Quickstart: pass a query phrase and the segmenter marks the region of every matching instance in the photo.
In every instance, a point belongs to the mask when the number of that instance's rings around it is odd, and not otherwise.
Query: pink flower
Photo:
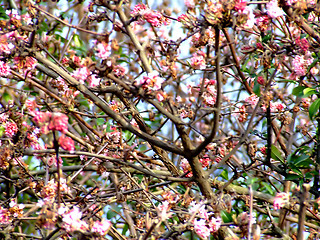
[[[271,1],[266,4],[267,14],[272,18],[276,18],[284,15],[284,13],[282,9],[278,6],[278,2],[277,0],[273,0]]]
[[[25,104],[27,109],[30,113],[34,113],[36,112],[36,108],[37,108],[39,107],[36,102],[37,101],[33,100],[27,99]]]
[[[201,69],[201,70],[206,68],[206,65],[205,56],[204,52],[200,51],[197,51],[199,52],[193,54],[193,56],[190,60],[191,62],[191,66],[195,69]]]
[[[182,23],[184,27],[190,28],[196,25],[196,21],[197,21],[196,17],[195,17],[192,15],[188,13],[187,14],[183,14],[178,17],[177,20]]]
[[[130,14],[134,17],[137,17],[138,19],[138,24],[142,25],[146,22],[145,21],[149,22],[152,26],[156,27],[160,27],[162,24],[166,25],[170,22],[169,19],[165,18],[162,14],[156,11],[151,10],[149,7],[141,3],[140,3],[136,5],[135,6],[133,10],[132,10]]]
[[[118,77],[122,77],[124,76],[126,72],[125,68],[120,65],[115,65],[117,66],[114,66],[113,70],[114,74]]]
[[[257,79],[257,81],[260,85],[264,85],[265,83],[264,77],[263,76],[259,76]]]
[[[72,232],[78,230],[76,231],[86,230],[88,229],[88,225],[85,221],[81,220],[82,214],[82,213],[77,206],[74,206],[73,209],[68,212],[69,213],[64,214],[62,219],[63,223],[62,225],[66,230],[68,232]]]
[[[162,221],[166,220],[172,216],[172,214],[173,213],[169,212],[170,208],[169,203],[168,201],[165,201],[159,205],[156,209],[157,212],[159,217],[160,217],[161,221]]]
[[[279,210],[281,208],[287,203],[289,202],[289,193],[283,192],[279,193],[277,193],[274,199],[274,201],[273,205],[275,210]]]
[[[98,57],[104,60],[108,58],[110,56],[111,52],[111,47],[108,43],[104,42],[100,42],[102,43],[98,43],[96,47],[97,49],[98,54],[97,55]]]
[[[0,60],[0,76],[8,76],[10,72],[10,68],[8,64]]]
[[[205,219],[202,219],[198,220],[194,220],[194,229],[198,236],[204,239],[208,239],[208,238],[210,235],[210,230],[206,225],[206,221]]]
[[[69,137],[65,136],[67,135],[64,135],[64,134],[60,136],[58,141],[60,146],[65,150],[68,151],[74,151],[75,147],[74,145],[74,141]]]
[[[183,158],[180,163],[180,167],[182,168],[184,173],[190,172],[185,176],[188,177],[192,177],[193,175],[191,169],[191,167],[187,159]]]
[[[195,7],[195,3],[194,0],[184,0],[185,5],[189,8],[194,8]]]
[[[68,130],[68,116],[64,115],[66,114],[58,113],[52,113],[48,128],[50,130],[55,130],[63,132],[61,133],[66,133]]]
[[[247,2],[242,0],[236,0],[235,3],[235,8],[234,6],[235,11],[239,12],[243,12],[247,5]]]
[[[33,118],[34,121],[38,124],[49,122],[50,119],[52,114],[51,112],[43,112],[38,111],[34,112],[35,114],[35,116]]]
[[[84,83],[88,78],[90,74],[90,72],[88,68],[86,67],[81,67],[83,68],[79,68],[74,71],[72,75],[75,78],[81,83]]]
[[[107,232],[111,226],[112,225],[110,221],[105,219],[101,220],[103,221],[95,221],[93,224],[92,229],[91,227],[91,232],[95,232],[101,235],[102,236],[104,236]]]
[[[145,88],[149,90],[151,90],[156,91],[161,89],[161,86],[164,81],[164,79],[160,77],[158,73],[154,71],[155,72],[148,73],[148,75],[143,77],[143,79],[137,80],[136,81],[137,85],[141,85]]]
[[[214,232],[218,231],[221,225],[222,221],[220,217],[216,218],[212,217],[209,222],[210,230],[212,232]]]
[[[299,55],[295,56],[295,57],[292,61],[293,66],[295,74],[298,76],[304,76],[306,74],[308,66],[313,62],[314,58],[308,55],[311,55],[307,53],[305,56],[301,56]],[[307,60],[304,58],[307,57]]]
[[[162,91],[159,91],[156,95],[157,100],[160,102],[164,101],[164,100],[168,97],[166,93]]]
[[[7,121],[5,124],[5,133],[8,137],[12,137],[17,133],[18,129],[16,123],[13,121]]]
[[[98,75],[93,74],[95,75],[91,75],[87,80],[89,84],[90,87],[95,87],[99,85],[101,80],[101,79],[96,76]]]
[[[248,6],[246,6],[243,11],[242,13],[248,16],[248,18],[244,25],[243,26],[248,28],[252,28],[254,26],[255,20],[254,14],[252,8],[251,8]]]
[[[10,220],[10,215],[11,215],[8,209],[2,208],[0,205],[0,224],[9,224],[12,220],[11,218]]]
[[[258,103],[259,99],[257,96],[258,95],[253,94],[251,95],[244,100],[246,102],[252,106],[254,108],[257,103]]]

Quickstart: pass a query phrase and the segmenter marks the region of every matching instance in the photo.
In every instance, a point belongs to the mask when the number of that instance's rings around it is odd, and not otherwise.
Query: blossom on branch
[[[0,60],[0,76],[8,76],[10,72],[10,68],[8,64]]]
[[[155,27],[159,27],[164,24],[165,25],[169,24],[169,19],[165,18],[162,14],[156,11],[152,10],[147,6],[144,4],[140,3],[138,4],[137,4],[131,12],[131,16],[133,17],[137,17],[138,19],[138,24],[142,25],[145,24],[146,21],[150,23],[151,25]]]
[[[279,192],[281,193],[277,193],[274,199],[274,201],[273,205],[275,210],[279,210],[281,208],[287,203],[289,203],[289,193],[283,192]]]
[[[74,142],[72,138],[68,137],[64,134],[60,136],[58,142],[59,144],[63,149],[67,151],[71,151],[71,152],[75,150]]]

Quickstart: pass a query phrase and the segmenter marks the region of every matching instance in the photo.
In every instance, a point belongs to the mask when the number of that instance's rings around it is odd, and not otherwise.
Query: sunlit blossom
[[[274,199],[273,205],[275,210],[279,210],[281,208],[287,203],[289,202],[289,193],[283,192],[279,192],[281,193],[277,193]]]
[[[272,18],[276,18],[284,15],[284,13],[282,9],[278,6],[278,2],[277,0],[273,0],[271,1],[266,4],[267,14]]]

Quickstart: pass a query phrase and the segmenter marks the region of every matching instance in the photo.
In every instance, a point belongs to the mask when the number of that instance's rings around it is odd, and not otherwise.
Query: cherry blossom
[[[5,124],[5,134],[9,137],[13,137],[18,131],[18,129],[17,124],[13,121],[7,121]]]
[[[275,210],[279,210],[281,208],[287,203],[289,202],[289,194],[285,192],[279,192],[281,193],[277,193],[274,199],[274,201],[273,205]]]
[[[108,58],[110,56],[111,52],[111,47],[108,43],[104,42],[98,42],[100,43],[96,43],[96,46],[95,44],[98,53],[97,56],[102,59],[104,60]]]
[[[0,76],[8,76],[10,72],[10,68],[8,64],[0,60]]]
[[[73,142],[72,138],[68,137],[64,134],[60,136],[58,140],[59,144],[64,150],[69,151],[73,151],[75,150],[74,141]]]
[[[194,53],[192,58],[190,59],[191,65],[194,69],[201,69],[201,70],[206,68],[205,53],[201,51],[196,52],[198,53]]]
[[[276,18],[284,15],[284,13],[282,9],[278,6],[278,2],[277,0],[273,0],[269,2],[266,5],[267,12],[270,17],[272,18]]]
[[[102,219],[102,221],[96,221],[94,222],[92,228],[91,226],[91,231],[94,232],[95,232],[103,236],[104,236],[112,225],[110,221],[105,219]]]
[[[62,218],[63,224],[62,226],[66,229],[67,232],[80,231],[84,231],[88,230],[89,226],[88,225],[85,221],[81,220],[82,214],[82,213],[78,207],[76,206],[74,206],[71,210],[64,214]]]

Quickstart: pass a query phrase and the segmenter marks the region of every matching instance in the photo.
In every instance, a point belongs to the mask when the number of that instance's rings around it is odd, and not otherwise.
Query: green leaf
[[[294,174],[287,174],[285,178],[286,180],[291,181],[296,180],[300,178],[298,175]]]
[[[262,42],[265,43],[266,43],[271,39],[272,35],[273,34],[269,34],[265,35],[262,39]]]
[[[78,35],[74,35],[74,43],[76,47],[80,48],[82,46],[82,42],[79,37]]]
[[[232,213],[228,213],[227,211],[223,210],[221,212],[221,217],[224,223],[226,223],[233,222]]]
[[[310,70],[311,69],[319,62],[319,58],[315,58],[314,60],[310,65],[307,70],[307,74]]]
[[[312,121],[313,118],[317,113],[320,107],[320,100],[319,98],[317,99],[310,105],[309,110],[309,116]]]
[[[9,19],[9,17],[6,13],[5,9],[1,6],[0,7],[0,20],[5,20]]]
[[[1,125],[0,128],[0,137],[2,137],[5,131],[5,127]]]
[[[122,235],[125,235],[127,232],[129,228],[128,224],[126,223],[123,228],[122,231]]]
[[[303,91],[303,95],[304,99],[306,97],[308,97],[314,94],[318,94],[320,93],[313,88],[305,88]]]
[[[269,194],[273,195],[274,194],[274,190],[272,189],[270,184],[265,182],[261,182],[262,186],[266,189]]]
[[[227,169],[223,169],[222,173],[220,175],[223,179],[228,180],[229,179],[228,176],[228,170]]]
[[[303,90],[307,87],[302,86],[299,86],[295,87],[292,91],[292,93],[293,95],[301,97],[303,94]]]
[[[288,157],[288,163],[289,163],[291,167],[300,168],[308,168],[311,164],[312,166],[313,162],[310,158],[310,156],[305,154],[300,154],[302,155]]]
[[[272,145],[271,148],[271,158],[273,159],[281,162],[284,163],[283,156],[282,158],[281,153],[276,146]]]
[[[6,92],[4,92],[2,96],[5,101],[8,102],[10,100],[12,100],[12,98],[10,94]]]
[[[261,94],[260,93],[260,84],[256,82],[255,82],[254,86],[253,91],[259,98]]]
[[[98,126],[100,126],[104,124],[105,123],[105,119],[103,118],[97,118],[96,121]]]

